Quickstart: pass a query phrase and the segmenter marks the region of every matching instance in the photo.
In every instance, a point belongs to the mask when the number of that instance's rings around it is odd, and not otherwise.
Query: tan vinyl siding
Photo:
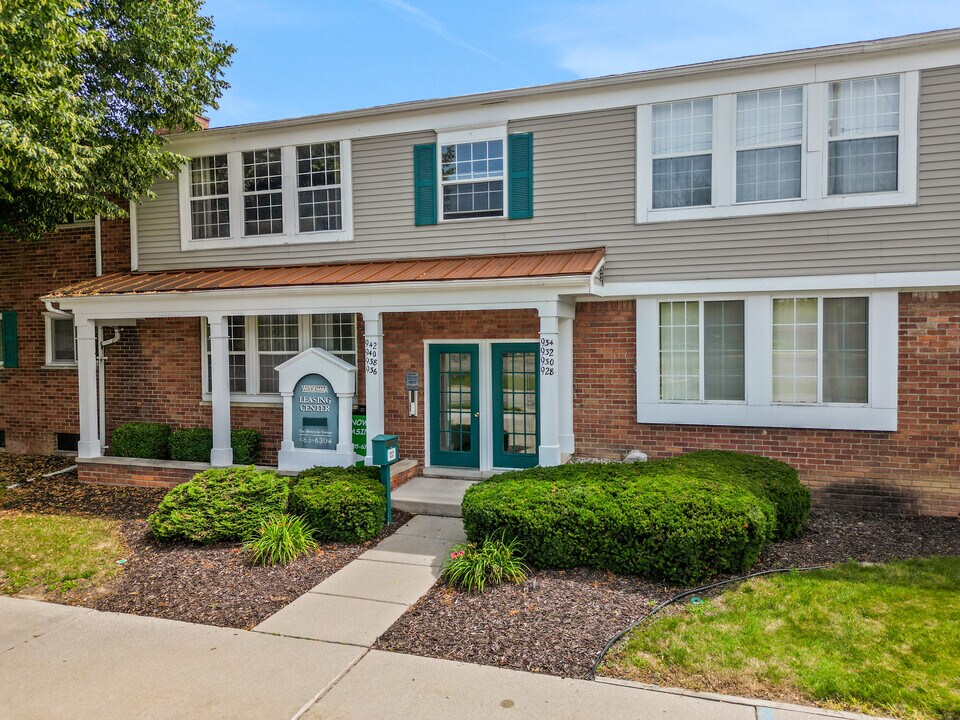
[[[712,220],[636,224],[635,109],[627,108],[512,122],[510,132],[534,132],[534,218],[529,220],[474,220],[416,228],[413,215],[412,146],[436,139],[431,132],[354,140],[353,155],[355,242],[280,246],[182,253],[178,244],[176,183],[159,184],[159,200],[146,202],[140,212],[140,263],[143,270],[197,267],[283,264],[402,257],[460,255],[485,252],[553,250],[601,246],[607,247],[606,281],[685,279],[955,269],[960,265],[960,67],[923,72],[921,81],[919,159],[919,204],[915,207],[799,213]]]

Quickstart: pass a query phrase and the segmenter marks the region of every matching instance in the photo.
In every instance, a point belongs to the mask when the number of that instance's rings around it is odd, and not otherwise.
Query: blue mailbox
[[[389,524],[392,520],[391,479],[390,466],[399,460],[399,452],[398,437],[393,435],[380,434],[372,438],[372,456],[373,464],[380,467],[380,478],[386,490],[386,523]]]

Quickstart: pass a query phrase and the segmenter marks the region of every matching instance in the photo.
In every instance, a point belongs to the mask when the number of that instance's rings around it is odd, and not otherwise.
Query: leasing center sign
[[[301,377],[294,388],[293,407],[293,437],[294,447],[299,448],[321,450],[336,450],[339,439],[339,405],[338,398],[327,379],[321,375],[313,373]]]

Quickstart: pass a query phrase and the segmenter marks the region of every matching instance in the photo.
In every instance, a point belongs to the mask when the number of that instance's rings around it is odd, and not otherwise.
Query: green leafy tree
[[[142,198],[158,178],[171,177],[185,159],[167,150],[163,129],[199,130],[196,118],[207,108],[214,108],[227,85],[222,74],[235,48],[213,38],[213,20],[201,14],[202,0],[0,0],[0,230],[23,240],[36,240],[67,217],[120,216],[124,212],[115,200]]]

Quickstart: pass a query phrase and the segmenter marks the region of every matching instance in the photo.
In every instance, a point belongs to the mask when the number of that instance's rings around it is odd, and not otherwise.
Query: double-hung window
[[[230,210],[227,154],[222,154],[195,158],[191,160],[189,168],[190,188],[190,218],[193,240],[229,237],[231,233],[230,226]]]
[[[694,301],[663,302],[659,303],[660,331],[660,399],[666,401],[722,401],[741,402],[745,400],[744,325],[744,302],[740,300]]]
[[[442,216],[443,220],[474,218],[504,217],[504,178],[505,140],[499,138],[441,144],[440,160],[441,166]]]
[[[244,226],[244,236],[279,234],[283,233],[283,206],[281,152],[280,147],[279,148],[242,152]]]
[[[357,335],[355,315],[351,313],[328,313],[324,314],[300,315],[233,316],[226,318],[228,325],[228,353],[230,392],[235,395],[266,399],[279,393],[279,377],[275,367],[307,348],[314,347],[325,350],[354,365],[357,363]],[[205,358],[203,366],[204,392],[209,394],[211,389],[212,362],[209,329],[205,322],[203,331]]]
[[[74,319],[70,317],[63,317],[51,314],[45,314],[46,334],[46,365],[51,366],[75,366],[77,357]]]
[[[778,298],[773,300],[773,401],[788,403],[826,403],[866,404],[868,400],[868,299],[864,297],[806,298]]]
[[[185,251],[267,246],[276,244],[350,241],[353,237],[351,162],[351,144],[348,139],[210,154],[193,158],[181,172],[179,180],[180,231],[181,249]]]
[[[712,199],[713,99],[707,98],[654,105],[652,109],[652,207],[656,209],[711,205]]]
[[[736,126],[736,203],[746,202],[793,199],[801,197],[801,181],[803,122],[803,87],[793,87],[756,92],[740,93],[737,97]]]
[[[297,173],[297,201],[300,232],[311,232],[342,229],[341,160],[339,142],[330,142],[296,147]]]
[[[828,194],[833,195],[896,191],[898,187],[898,165],[900,122],[900,75],[887,76],[830,83],[829,89],[828,156]]]

